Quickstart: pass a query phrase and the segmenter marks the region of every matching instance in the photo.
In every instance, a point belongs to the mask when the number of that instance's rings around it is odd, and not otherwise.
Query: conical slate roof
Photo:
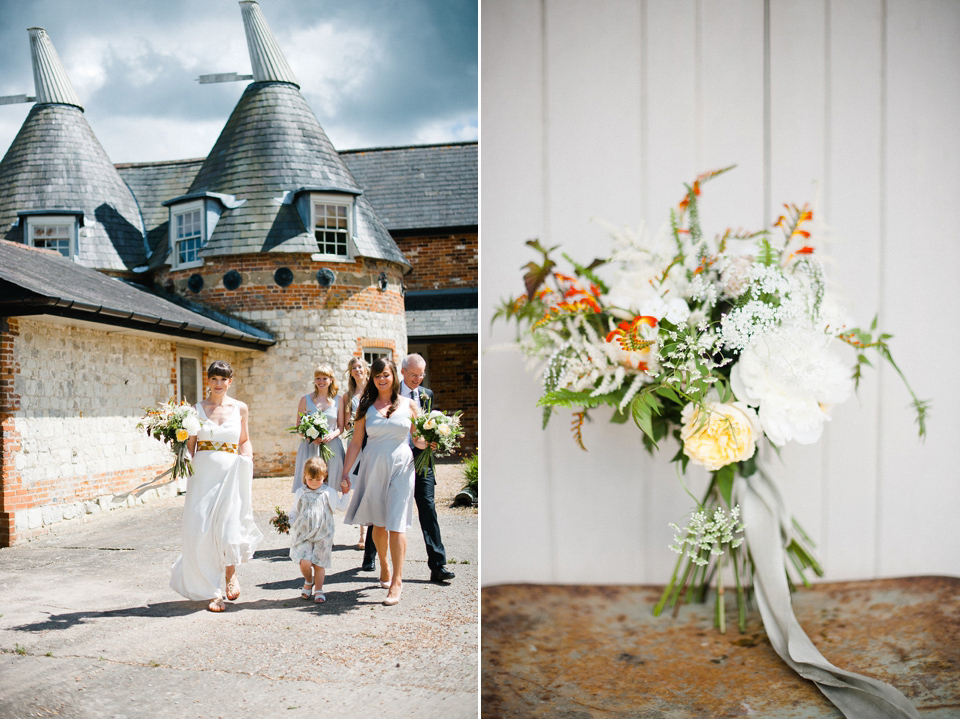
[[[31,45],[38,102],[34,105],[0,164],[0,238],[24,243],[24,215],[51,214],[82,214],[76,261],[82,265],[99,269],[123,271],[145,264],[146,255],[142,221],[136,200],[103,149],[86,120],[78,100],[47,35],[41,28],[31,28]]]
[[[316,241],[301,220],[289,194],[301,189],[338,192],[357,196],[357,242],[359,254],[409,264],[360,191],[359,187],[295,85],[287,82],[254,82],[248,86],[190,188],[189,193],[212,192],[232,195],[246,202],[238,208],[225,210],[201,255],[207,256],[269,251],[316,253]]]

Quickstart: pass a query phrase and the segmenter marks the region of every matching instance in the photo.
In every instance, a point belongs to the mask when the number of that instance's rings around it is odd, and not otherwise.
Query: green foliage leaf
[[[715,478],[717,486],[728,507],[732,505],[731,499],[733,486],[735,475],[735,464],[728,464],[715,472]]]

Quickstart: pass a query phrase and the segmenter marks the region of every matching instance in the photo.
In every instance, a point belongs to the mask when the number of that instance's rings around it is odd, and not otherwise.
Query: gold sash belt
[[[236,454],[238,445],[234,443],[218,442],[201,440],[197,442],[197,451],[221,451]]]

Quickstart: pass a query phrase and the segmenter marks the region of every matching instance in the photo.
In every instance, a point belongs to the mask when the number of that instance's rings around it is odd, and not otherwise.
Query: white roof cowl
[[[82,110],[83,107],[64,69],[57,52],[44,28],[35,27],[28,29],[30,42],[37,104],[62,104],[76,106]]]
[[[263,82],[274,81],[290,83],[299,87],[297,79],[289,66],[264,17],[256,0],[240,0],[243,20],[252,69],[255,82]]]

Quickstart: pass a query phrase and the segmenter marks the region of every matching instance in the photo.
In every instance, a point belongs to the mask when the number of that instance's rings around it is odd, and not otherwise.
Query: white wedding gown
[[[252,460],[232,452],[206,450],[197,452],[192,461],[194,474],[188,478],[182,525],[182,553],[173,566],[170,587],[190,600],[209,600],[224,596],[225,568],[229,565],[238,565],[251,559],[263,536],[254,522],[251,498],[253,466]],[[199,403],[197,408],[202,424],[197,440],[238,444],[241,432],[241,420],[238,403],[222,425],[217,425],[207,417]]]

